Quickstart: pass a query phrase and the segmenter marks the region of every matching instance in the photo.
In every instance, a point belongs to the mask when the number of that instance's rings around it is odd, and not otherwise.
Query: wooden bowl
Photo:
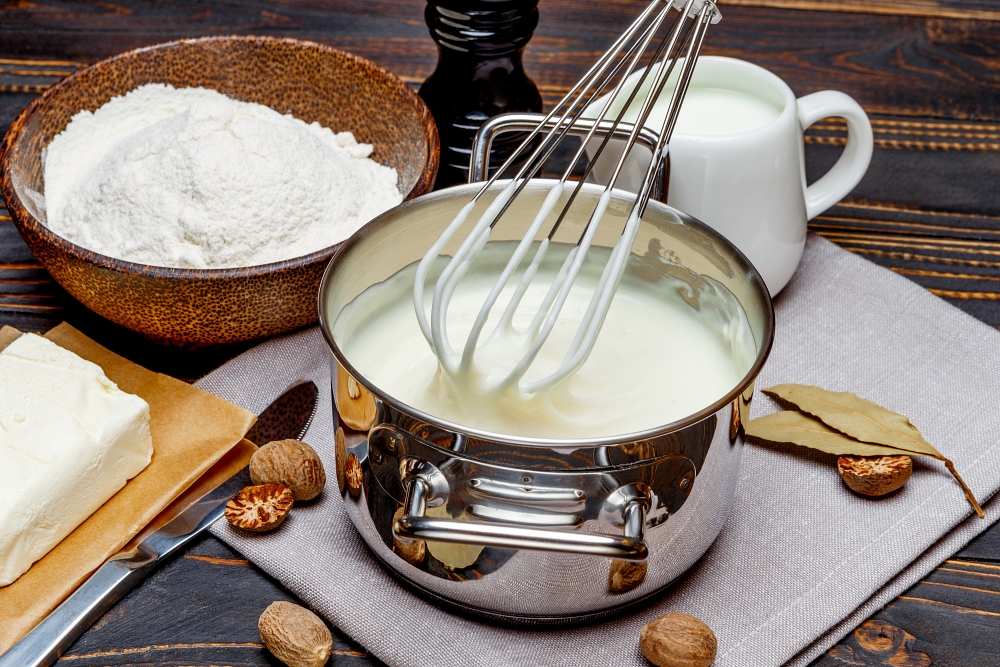
[[[84,305],[101,316],[162,343],[198,347],[262,338],[302,327],[317,321],[316,297],[322,272],[338,245],[305,256],[264,265],[223,269],[185,269],[158,267],[120,260],[87,250],[49,231],[33,193],[44,193],[41,156],[43,150],[79,110],[95,110],[113,98],[147,83],[164,83],[179,87],[208,87],[241,101],[255,102],[338,131],[351,131],[359,141],[374,145],[372,159],[397,169],[400,190],[412,198],[431,190],[439,161],[439,139],[432,117],[423,102],[402,80],[365,59],[322,45],[291,39],[245,36],[224,36],[182,40],[135,50],[100,61],[60,81],[26,107],[10,127],[0,147],[0,188],[13,220],[31,250],[59,284]]]

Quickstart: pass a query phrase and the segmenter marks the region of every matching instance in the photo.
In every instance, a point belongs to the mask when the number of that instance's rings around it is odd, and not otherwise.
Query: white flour
[[[315,123],[309,124],[261,105],[235,101],[215,91],[199,88],[176,89],[162,84],[148,84],[109,101],[95,112],[81,111],[49,145],[43,156],[47,226],[58,234],[90,250],[121,259],[154,265],[187,268],[214,268],[248,266],[301,256],[343,241],[370,219],[401,202],[396,171],[368,159],[373,146],[357,143],[351,132],[336,133]]]

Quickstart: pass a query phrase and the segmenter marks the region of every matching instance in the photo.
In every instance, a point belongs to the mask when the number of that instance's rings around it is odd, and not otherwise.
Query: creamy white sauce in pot
[[[591,354],[580,370],[552,388],[527,395],[514,386],[500,392],[495,388],[531,346],[522,333],[531,321],[569,248],[553,245],[514,317],[512,329],[491,334],[521,276],[516,273],[494,307],[480,341],[471,370],[445,372],[421,331],[413,311],[414,263],[362,293],[340,313],[332,331],[344,355],[359,373],[382,391],[405,404],[429,414],[468,427],[499,434],[567,440],[628,434],[671,423],[708,407],[736,387],[750,369],[757,350],[746,316],[736,298],[719,283],[701,276],[690,283],[669,273],[684,275],[688,270],[666,271],[640,266],[649,259],[633,256]],[[460,352],[479,310],[513,249],[512,243],[489,243],[454,293],[448,314],[448,335],[452,346]],[[559,366],[587,307],[608,256],[607,250],[592,248],[555,328],[525,377],[529,380],[546,376]],[[447,258],[441,258],[427,281],[425,304],[429,312],[433,287]]]

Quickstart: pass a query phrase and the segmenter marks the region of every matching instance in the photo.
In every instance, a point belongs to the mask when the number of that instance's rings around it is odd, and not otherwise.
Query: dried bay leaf
[[[911,452],[875,444],[861,442],[830,428],[822,422],[798,411],[785,411],[750,420],[745,426],[745,434],[767,441],[789,443],[810,448],[837,455],[875,456],[898,455],[910,455]]]
[[[849,392],[831,392],[816,386],[793,384],[782,384],[763,390],[795,405],[800,410],[822,421],[829,426],[858,440],[893,447],[915,453],[929,455],[943,460],[941,453],[928,442],[924,438],[908,418]]]
[[[907,417],[849,392],[832,392],[816,386],[795,384],[780,384],[763,391],[794,405],[803,412],[819,420],[827,426],[861,443],[867,443],[897,450],[893,453],[912,455],[926,455],[942,461],[961,486],[968,501],[980,518],[985,518],[983,510],[951,461],[925,439]]]

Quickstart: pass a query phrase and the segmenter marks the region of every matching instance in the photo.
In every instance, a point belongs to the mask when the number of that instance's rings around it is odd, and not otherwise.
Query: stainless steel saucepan
[[[692,309],[742,308],[753,334],[756,356],[747,375],[717,402],[679,421],[638,433],[573,441],[504,436],[445,421],[401,403],[359,373],[345,354],[335,326],[340,311],[361,293],[418,260],[479,186],[472,184],[425,195],[380,215],[345,243],[327,269],[319,294],[320,322],[330,349],[338,452],[338,477],[348,514],[374,554],[394,574],[436,602],[493,619],[534,624],[564,623],[601,617],[650,596],[677,579],[710,547],[727,518],[737,483],[743,439],[742,421],[748,417],[754,382],[770,351],[775,318],[768,292],[758,272],[734,246],[704,224],[657,201],[649,202],[627,268],[660,289],[676,289]],[[539,179],[529,184],[507,213],[499,241],[519,239],[553,183]],[[585,186],[554,242],[574,243],[601,188]],[[634,194],[615,195],[594,245],[609,248],[615,244]]]

